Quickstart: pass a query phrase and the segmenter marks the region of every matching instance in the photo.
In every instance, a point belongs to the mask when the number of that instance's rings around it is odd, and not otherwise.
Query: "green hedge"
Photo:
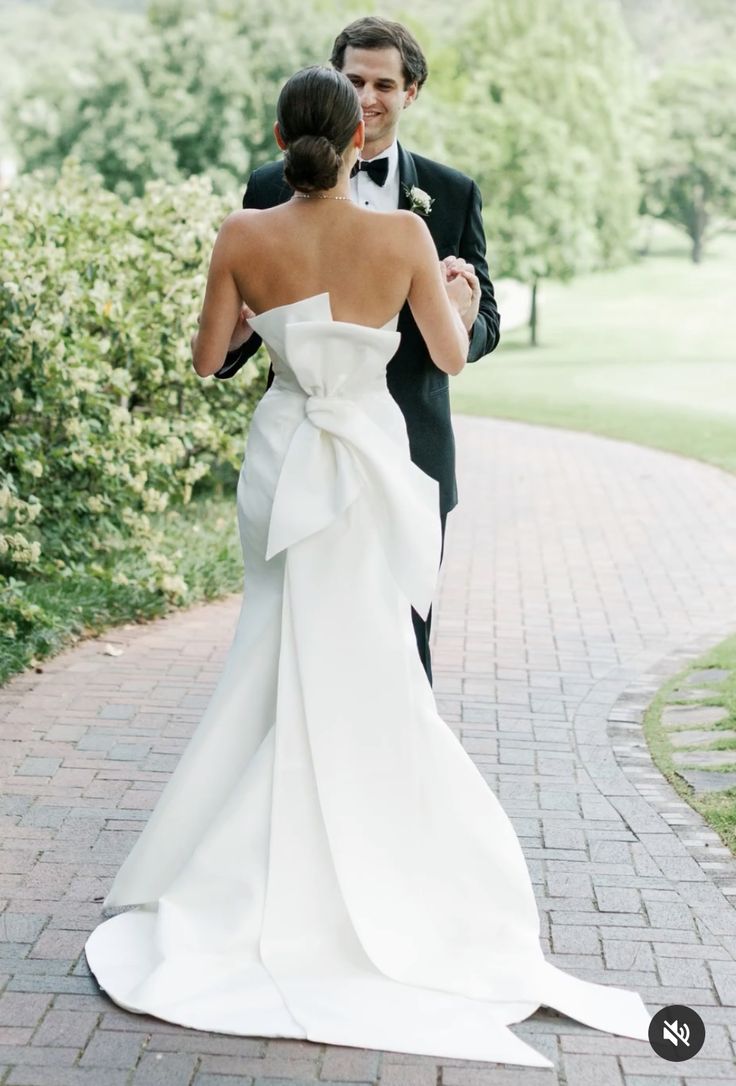
[[[232,382],[202,381],[192,370],[189,343],[203,295],[207,262],[218,224],[230,209],[202,177],[177,185],[151,182],[142,197],[126,203],[73,163],[67,163],[55,182],[34,174],[0,195],[0,249],[3,253],[0,301],[0,635],[14,638],[40,619],[39,606],[24,597],[29,579],[44,575],[71,576],[80,569],[113,583],[125,583],[125,574],[116,568],[116,554],[139,552],[138,569],[146,584],[174,602],[187,591],[171,560],[160,554],[160,531],[152,526],[151,515],[189,503],[196,485],[201,491],[219,465],[240,465],[248,421],[263,389],[262,367],[251,361]]]

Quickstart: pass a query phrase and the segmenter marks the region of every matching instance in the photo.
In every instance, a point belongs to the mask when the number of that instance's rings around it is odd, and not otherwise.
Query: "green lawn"
[[[454,412],[494,416],[589,431],[685,454],[736,473],[736,235],[717,238],[700,267],[689,262],[687,244],[676,233],[661,228],[648,256],[626,268],[579,278],[568,285],[546,283],[540,318],[540,347],[528,347],[528,328],[502,333],[502,343],[494,354],[469,367],[451,383]]]

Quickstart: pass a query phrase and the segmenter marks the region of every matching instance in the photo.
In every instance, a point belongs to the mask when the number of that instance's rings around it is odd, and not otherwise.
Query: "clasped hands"
[[[459,257],[447,256],[440,263],[448,296],[457,306],[463,323],[469,332],[478,314],[481,295],[479,280],[471,264]],[[254,311],[243,302],[237,322],[233,330],[228,348],[228,353],[237,350],[245,344],[252,334],[253,330],[248,323],[249,318],[255,316]]]
[[[471,328],[478,315],[481,296],[481,290],[479,280],[472,265],[463,259],[455,256],[448,256],[439,262],[444,275],[446,289],[451,301],[456,305],[465,328],[470,333]]]

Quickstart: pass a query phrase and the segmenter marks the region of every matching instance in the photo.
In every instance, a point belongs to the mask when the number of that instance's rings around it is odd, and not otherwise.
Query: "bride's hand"
[[[255,316],[254,311],[243,302],[238,319],[232,333],[228,348],[228,352],[238,350],[250,337],[253,333],[253,329],[248,325],[248,318]]]
[[[479,280],[472,265],[461,258],[450,256],[441,261],[447,282],[451,282],[460,277],[464,278],[471,290],[471,298],[466,308],[460,311],[466,330],[470,330],[478,314],[481,300],[481,289]]]
[[[451,303],[461,316],[470,308],[473,298],[473,292],[471,286],[463,275],[458,274],[453,278],[445,282],[445,288]]]

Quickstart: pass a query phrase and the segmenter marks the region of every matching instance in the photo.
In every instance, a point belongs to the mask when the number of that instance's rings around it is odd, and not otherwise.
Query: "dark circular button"
[[[691,1008],[683,1005],[670,1005],[663,1008],[652,1017],[649,1027],[648,1034],[650,1045],[659,1056],[671,1062],[683,1062],[692,1058],[701,1050],[705,1037],[705,1027],[703,1021],[697,1012]]]

